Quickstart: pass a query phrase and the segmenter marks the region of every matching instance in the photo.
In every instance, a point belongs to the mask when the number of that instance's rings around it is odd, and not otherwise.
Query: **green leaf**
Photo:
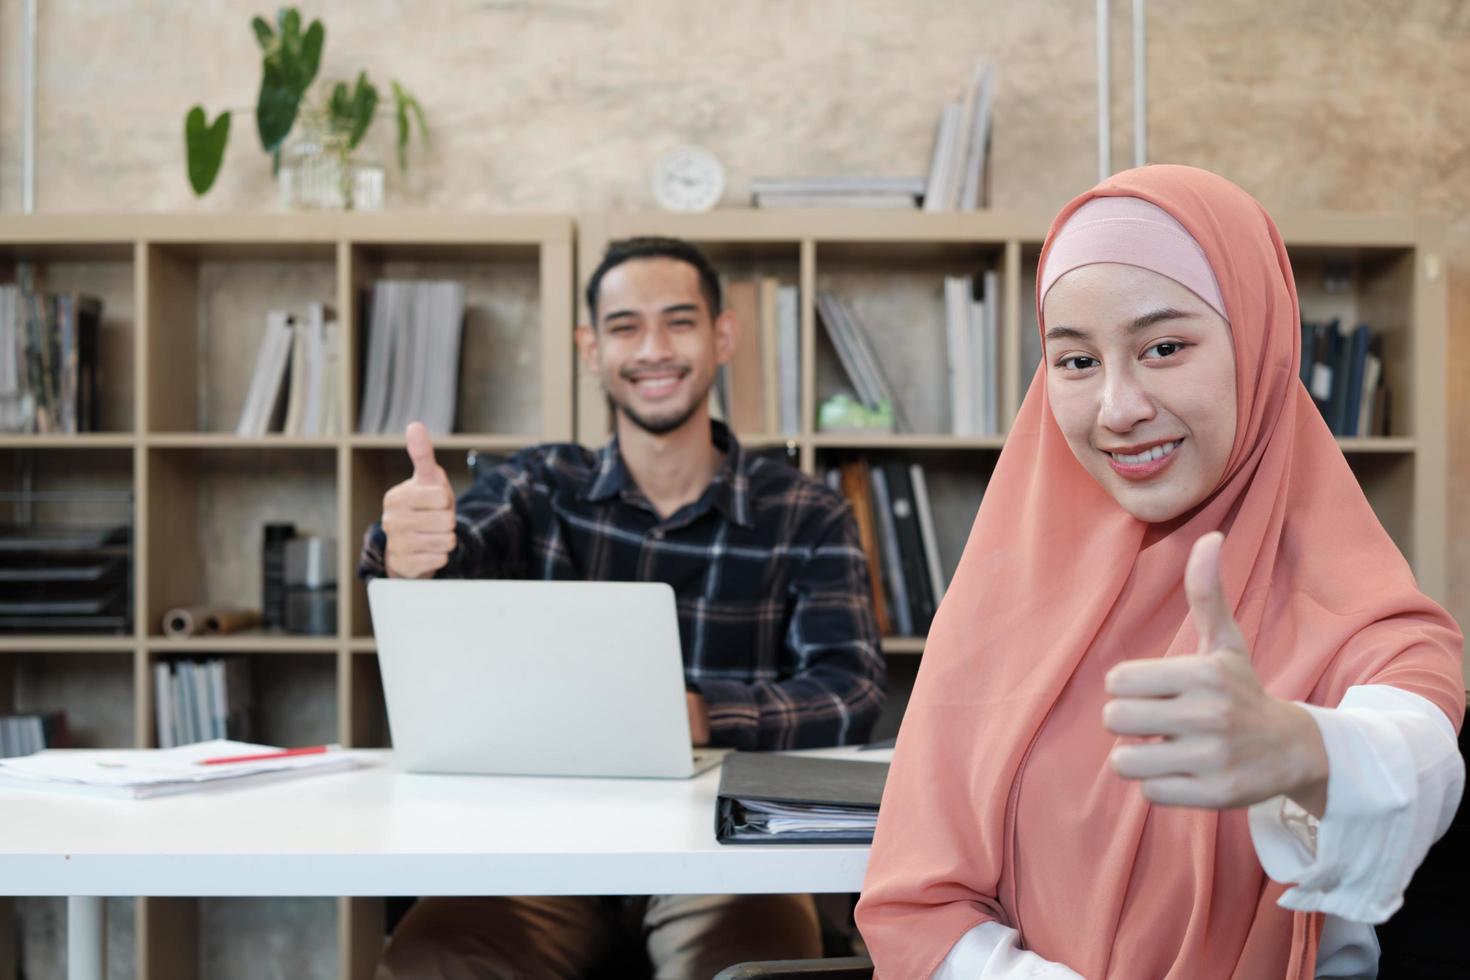
[[[206,114],[202,106],[195,105],[187,114],[185,122],[185,133],[188,176],[192,187],[197,196],[203,196],[212,186],[220,170],[230,128],[230,111],[224,111],[212,124],[206,125]]]
[[[300,87],[303,93],[315,78],[318,72],[324,45],[325,29],[321,21],[315,19],[309,27],[302,41],[298,61],[296,66]]]
[[[275,152],[282,144],[294,124],[301,100],[301,92],[290,83],[279,51],[265,57],[262,64],[263,73],[256,109],[257,130],[263,147],[267,152]]]
[[[269,50],[275,40],[275,34],[269,23],[262,18],[258,16],[252,19],[251,24],[258,42],[262,50]]]
[[[397,126],[396,150],[400,169],[407,169],[407,147],[410,137],[409,115],[411,113],[418,126],[421,138],[426,148],[430,145],[429,131],[421,107],[415,97],[402,87],[398,80],[391,81],[395,102],[395,114]]]
[[[294,7],[283,7],[278,9],[277,19],[283,39],[289,36],[300,36],[300,12]]]
[[[346,103],[349,138],[349,149],[356,148],[372,122],[379,99],[378,91],[367,79],[365,72],[360,72],[351,100]]]
[[[325,29],[319,20],[313,21],[303,37],[300,30],[300,13],[294,8],[283,8],[278,14],[279,34],[263,56],[261,88],[257,100],[257,127],[263,148],[272,153],[277,152],[290,132],[306,92],[318,72],[324,45]]]

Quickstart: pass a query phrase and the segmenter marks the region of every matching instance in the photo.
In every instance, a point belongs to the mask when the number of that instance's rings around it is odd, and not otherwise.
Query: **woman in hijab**
[[[1299,308],[1287,254],[1274,223],[1254,199],[1221,177],[1188,167],[1150,166],[1118,174],[1074,200],[1055,219],[1041,255],[1036,297],[1045,353],[983,501],[955,579],[934,622],[898,741],[857,918],[881,978],[1209,980],[1374,976],[1378,950],[1371,926],[1396,910],[1410,875],[1453,816],[1465,775],[1453,736],[1463,717],[1462,634],[1446,613],[1419,591],[1406,563],[1381,527],[1298,376]]]

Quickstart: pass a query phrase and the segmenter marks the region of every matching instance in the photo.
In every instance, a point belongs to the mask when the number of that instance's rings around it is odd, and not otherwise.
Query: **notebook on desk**
[[[523,775],[688,778],[719,763],[722,750],[692,749],[676,606],[672,588],[663,583],[374,579],[367,587],[395,757],[400,768],[414,772]]]

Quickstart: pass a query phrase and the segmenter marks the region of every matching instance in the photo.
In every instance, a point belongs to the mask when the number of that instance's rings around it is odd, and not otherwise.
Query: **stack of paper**
[[[331,746],[324,752],[222,764],[201,764],[206,759],[267,754],[283,751],[276,747],[219,739],[171,749],[149,750],[50,750],[19,758],[0,760],[0,788],[17,788],[128,799],[138,799],[217,787],[260,783],[300,775],[338,771],[364,764],[362,755]]]

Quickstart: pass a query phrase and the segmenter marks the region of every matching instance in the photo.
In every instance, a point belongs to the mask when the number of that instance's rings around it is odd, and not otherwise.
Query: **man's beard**
[[[609,405],[615,413],[619,413],[640,429],[654,436],[663,436],[680,428],[697,412],[701,404],[707,403],[713,380],[698,397],[692,399],[688,407],[681,412],[664,418],[648,418],[617,399],[609,392],[607,396]]]

